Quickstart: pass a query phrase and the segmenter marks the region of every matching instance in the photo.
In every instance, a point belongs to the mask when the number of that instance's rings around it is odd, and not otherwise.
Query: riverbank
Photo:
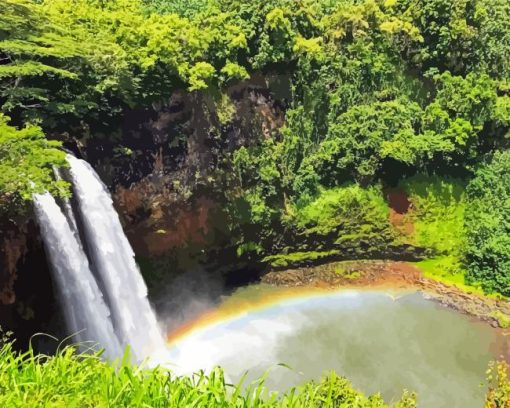
[[[264,275],[261,282],[272,285],[288,287],[351,288],[385,288],[389,290],[402,289],[413,289],[423,292],[428,298],[448,307],[478,318],[503,331],[505,335],[510,335],[510,300],[493,298],[470,292],[448,284],[425,277],[420,269],[411,263],[380,260],[367,260],[365,261],[353,261],[337,262],[313,267],[292,269],[281,271],[272,271]]]

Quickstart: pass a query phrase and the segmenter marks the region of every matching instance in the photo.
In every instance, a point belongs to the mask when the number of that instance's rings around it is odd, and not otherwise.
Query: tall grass
[[[126,358],[116,364],[107,363],[102,360],[100,354],[77,354],[73,347],[66,347],[52,356],[37,355],[31,350],[21,353],[15,352],[9,342],[3,345],[0,351],[0,407],[21,407],[25,408],[38,407],[72,408],[93,407],[238,407],[371,407],[388,407],[379,395],[367,397],[353,389],[349,381],[332,373],[317,383],[311,382],[282,394],[268,392],[264,385],[264,376],[256,382],[246,387],[241,383],[234,385],[228,384],[222,370],[218,368],[207,374],[201,372],[189,377],[180,377],[161,367],[146,369],[130,364]],[[392,406],[403,408],[415,407],[415,395],[405,392],[401,400]]]

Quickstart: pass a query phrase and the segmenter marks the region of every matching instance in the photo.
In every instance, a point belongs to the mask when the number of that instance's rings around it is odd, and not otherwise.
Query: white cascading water
[[[125,348],[129,346],[132,357],[138,362],[165,350],[165,343],[155,316],[147,297],[147,288],[134,259],[134,253],[124,233],[117,213],[114,208],[110,194],[91,166],[84,161],[68,155],[70,180],[73,188],[74,209],[69,200],[63,200],[61,208],[49,193],[34,195],[35,212],[42,234],[68,328],[73,337],[74,342],[82,344],[81,349],[85,350],[92,344],[104,348],[106,357],[110,359],[121,357]],[[56,177],[65,178],[61,172],[56,171]]]
[[[113,206],[111,197],[107,189],[93,169],[87,162],[68,155],[67,160],[70,165],[70,172],[74,195],[82,225],[88,253],[99,285],[108,303],[115,332],[122,346],[129,346],[134,357],[138,362],[164,348],[165,344],[154,313],[147,298],[147,288],[134,259],[134,253],[123,231],[118,215]]]
[[[64,216],[66,217],[70,227],[77,239],[81,247],[81,240],[79,234],[79,230],[70,199],[66,198],[60,199],[62,206],[61,206]],[[54,167],[54,175],[57,180],[65,180],[65,176],[62,170]]]
[[[112,359],[121,355],[122,349],[115,334],[108,309],[89,266],[89,263],[75,232],[70,228],[70,223],[54,199],[49,193],[34,195],[34,204],[36,215],[41,231],[48,257],[51,263],[54,280],[68,329],[72,337],[73,342],[78,343],[82,351],[98,345],[105,348],[105,357]]]

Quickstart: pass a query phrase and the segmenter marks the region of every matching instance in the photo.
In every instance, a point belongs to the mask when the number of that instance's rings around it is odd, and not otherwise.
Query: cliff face
[[[66,137],[64,146],[92,164],[110,190],[125,231],[134,250],[153,299],[157,299],[158,291],[165,292],[178,275],[187,272],[182,278],[198,273],[217,283],[221,280],[228,286],[242,284],[260,276],[266,266],[257,248],[243,252],[242,246],[256,245],[248,239],[238,242],[248,228],[252,238],[267,226],[239,223],[244,209],[231,205],[246,192],[233,165],[233,153],[241,147],[249,147],[276,136],[283,125],[290,92],[290,80],[283,76],[257,76],[222,91],[192,92],[175,91],[167,101],[142,109],[126,110],[120,122],[112,123],[104,133],[94,130],[93,136]],[[6,220],[1,224],[0,245],[0,325],[15,331],[21,345],[26,344],[34,332],[54,332],[56,316],[59,310],[51,285],[51,276],[37,227],[30,217],[24,220]],[[298,230],[277,230],[267,239],[269,250],[281,251],[276,260],[297,263],[301,256],[306,264],[325,254],[334,258],[357,258],[375,253],[385,257],[413,259],[422,255],[413,245],[398,243],[389,248],[392,239],[376,238],[374,246],[370,240],[381,231],[363,236],[357,241],[351,237],[351,252],[342,249],[330,250],[327,243],[349,225],[340,223],[320,236],[311,235],[308,242],[293,242],[297,236],[304,238]],[[405,234],[411,234],[405,213],[409,208],[408,198],[388,191],[389,220],[379,220],[385,232],[391,226]],[[276,235],[280,247],[275,247],[273,239]],[[356,219],[352,228],[361,228]]]
[[[25,350],[35,333],[43,333],[58,334],[59,330],[55,323],[58,319],[59,311],[53,291],[51,278],[44,251],[38,230],[33,220],[25,220],[17,219],[2,222],[0,237],[0,327],[5,330],[14,332],[17,340],[14,346]]]
[[[8,221],[3,224],[1,231],[0,248],[0,281],[2,284],[0,288],[0,303],[4,305],[9,305],[15,302],[14,284],[17,276],[17,263],[27,251],[27,233],[26,228],[20,227],[12,221]]]
[[[152,107],[151,112],[133,112],[124,119],[121,144],[126,147],[127,154],[97,155],[97,151],[108,151],[108,146],[87,148],[83,150],[112,189],[115,204],[123,222],[126,233],[143,267],[149,259],[148,275],[155,273],[159,277],[197,267],[228,272],[240,264],[232,247],[230,230],[231,223],[225,210],[227,195],[232,194],[239,188],[232,179],[231,157],[232,151],[272,136],[272,132],[283,125],[285,104],[289,91],[287,79],[281,77],[267,78],[256,76],[227,90],[223,93],[191,93],[175,92],[166,104]],[[223,262],[216,262],[219,256]]]
[[[84,136],[66,139],[65,146],[91,163],[111,190],[114,202],[126,232],[149,284],[163,280],[181,271],[198,268],[228,272],[235,268],[236,259],[231,247],[228,218],[224,210],[225,197],[231,187],[229,155],[237,148],[271,136],[271,132],[283,125],[285,101],[289,92],[287,78],[255,76],[249,80],[229,88],[223,92],[191,93],[176,91],[165,103],[127,112],[113,131],[103,137],[88,138]],[[38,231],[30,215],[27,220],[4,220],[1,227],[0,252],[0,314],[5,327],[15,329],[35,320],[42,323],[31,332],[46,327],[47,315],[56,308],[52,293],[40,294],[42,288],[51,292],[51,284],[30,287],[30,282],[35,282],[44,277],[51,281]],[[41,307],[41,300],[49,307]]]

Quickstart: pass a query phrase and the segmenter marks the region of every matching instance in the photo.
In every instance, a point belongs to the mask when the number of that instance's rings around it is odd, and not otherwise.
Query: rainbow
[[[389,291],[387,290],[383,291],[372,288],[353,287],[331,288],[309,287],[297,287],[289,288],[275,287],[264,285],[257,285],[252,287],[244,288],[247,292],[251,290],[256,290],[248,294],[251,296],[237,296],[229,297],[220,305],[216,308],[212,308],[199,316],[185,323],[167,335],[167,345],[171,347],[182,341],[186,338],[202,331],[223,325],[251,314],[263,311],[271,308],[275,306],[290,306],[294,303],[297,303],[320,297],[351,293],[368,292],[384,293],[395,300],[395,290]],[[410,293],[410,291],[400,289],[397,293]],[[261,290],[257,293],[257,287]]]

